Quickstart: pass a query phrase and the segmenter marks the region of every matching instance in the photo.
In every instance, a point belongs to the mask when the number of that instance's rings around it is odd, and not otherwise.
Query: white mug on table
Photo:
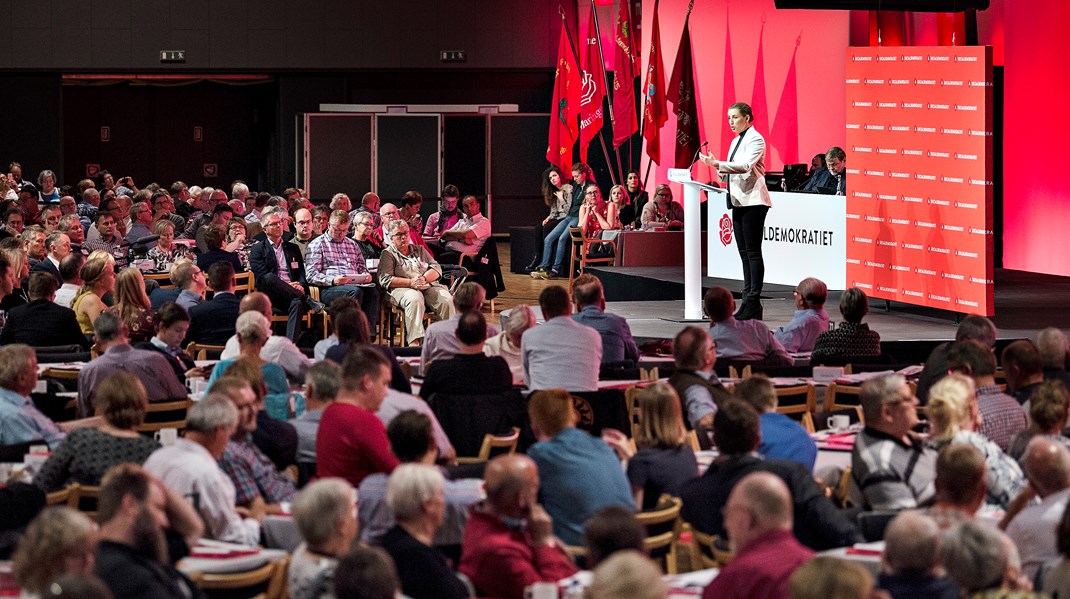
[[[847,430],[850,425],[850,419],[848,415],[834,415],[827,418],[827,427],[832,430],[840,432]]]

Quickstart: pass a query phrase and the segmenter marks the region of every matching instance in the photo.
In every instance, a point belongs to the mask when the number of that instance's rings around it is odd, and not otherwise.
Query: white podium
[[[721,194],[726,193],[725,189],[691,180],[690,169],[669,169],[667,174],[669,181],[683,184],[684,191],[684,270],[685,296],[684,321],[703,321],[701,275],[702,271],[700,194],[702,190]]]

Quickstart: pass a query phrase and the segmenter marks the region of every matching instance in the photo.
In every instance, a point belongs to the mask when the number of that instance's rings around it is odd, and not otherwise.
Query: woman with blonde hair
[[[11,292],[0,300],[0,310],[7,311],[29,302],[28,294],[22,287],[22,281],[26,280],[29,275],[29,263],[26,249],[11,247],[0,248],[10,265],[9,269],[13,274],[14,285]]]
[[[591,585],[586,596],[592,599],[663,599],[667,597],[670,589],[662,579],[661,570],[651,559],[635,550],[618,551],[601,563],[594,570]]]
[[[154,233],[159,236],[158,244],[147,252],[147,258],[153,261],[155,265],[155,270],[163,272],[169,270],[172,264],[181,259],[195,260],[195,255],[189,247],[174,242],[175,236],[175,224],[171,221],[164,218],[157,221],[154,227]]]
[[[978,407],[974,382],[970,377],[955,373],[941,379],[929,391],[928,411],[932,429],[928,444],[938,451],[950,444],[968,444],[977,448],[983,455],[987,471],[988,491],[986,502],[1006,509],[1011,501],[1025,488],[1027,482],[1018,463],[1004,452],[993,442],[977,432],[982,422]]]
[[[792,575],[789,580],[791,599],[866,599],[873,597],[874,579],[866,569],[857,563],[826,556],[819,556],[801,565]]]
[[[622,184],[612,186],[609,192],[608,213],[613,217],[608,219],[611,224],[610,229],[619,229],[623,228],[624,220],[621,215],[623,208],[627,206],[630,201],[629,196]]]
[[[58,576],[68,573],[88,575],[93,573],[96,525],[84,514],[66,506],[47,507],[28,526],[13,555],[12,567],[24,597],[37,597],[44,596],[50,582]]]
[[[117,275],[114,292],[114,306],[108,310],[117,315],[127,326],[130,343],[144,342],[150,340],[155,332],[157,317],[156,313],[152,308],[145,288],[143,275],[138,268],[125,268]]]
[[[638,391],[638,427],[636,432],[634,453],[627,438],[621,432],[610,429],[603,431],[603,437],[617,452],[623,458],[628,459],[627,473],[637,505],[643,510],[653,510],[662,494],[678,495],[680,488],[687,482],[699,476],[697,462],[693,451],[687,442],[687,436],[681,414],[681,403],[675,390],[666,383],[656,383]]]
[[[94,320],[108,308],[101,300],[105,295],[112,292],[116,281],[116,275],[114,269],[115,260],[113,256],[99,250],[92,253],[80,272],[83,283],[72,303],[72,308],[75,312],[78,323],[83,334],[92,335]]]

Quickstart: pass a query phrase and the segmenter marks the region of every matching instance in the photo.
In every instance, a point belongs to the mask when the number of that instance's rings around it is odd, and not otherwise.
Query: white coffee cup
[[[850,425],[850,419],[848,415],[834,415],[827,418],[827,426],[828,428],[837,432],[847,430]]]
[[[162,428],[154,433],[154,439],[164,446],[169,446],[174,444],[177,440],[178,436],[178,432],[176,428]]]
[[[524,599],[558,599],[558,589],[556,583],[550,582],[535,582],[524,589]]]

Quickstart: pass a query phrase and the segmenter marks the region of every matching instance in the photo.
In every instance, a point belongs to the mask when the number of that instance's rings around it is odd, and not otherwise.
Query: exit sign
[[[160,51],[160,61],[166,63],[184,63],[186,60],[186,52],[183,50],[172,50],[168,51]]]

